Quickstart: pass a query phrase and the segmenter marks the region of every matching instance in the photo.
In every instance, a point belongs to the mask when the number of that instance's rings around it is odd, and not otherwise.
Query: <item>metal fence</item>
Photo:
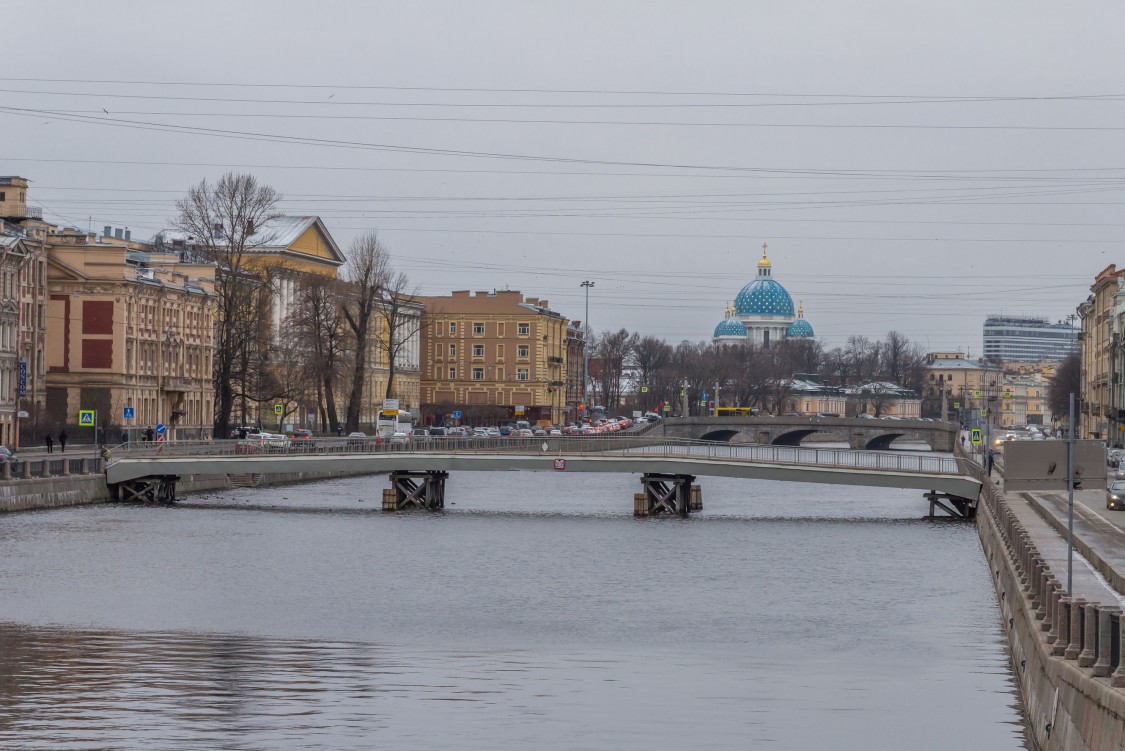
[[[931,456],[890,452],[737,444],[651,436],[616,436],[532,438],[491,438],[423,437],[397,442],[371,438],[345,438],[195,441],[121,445],[112,449],[113,460],[129,458],[252,456],[346,455],[383,455],[397,453],[416,455],[500,455],[573,457],[590,456],[620,456],[743,462],[962,476],[970,473],[968,463],[950,456]]]
[[[96,457],[77,458],[69,457],[27,459],[10,462],[0,462],[0,479],[21,479],[51,477],[97,473],[102,472],[104,468],[103,459]]]

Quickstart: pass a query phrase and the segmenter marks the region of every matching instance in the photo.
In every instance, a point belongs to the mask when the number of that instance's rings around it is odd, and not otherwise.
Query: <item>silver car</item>
[[[1116,480],[1111,483],[1106,492],[1106,502],[1107,508],[1117,510],[1125,508],[1125,480]]]

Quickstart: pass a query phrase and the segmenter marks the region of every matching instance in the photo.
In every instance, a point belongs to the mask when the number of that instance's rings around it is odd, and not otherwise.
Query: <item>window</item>
[[[525,336],[530,334],[530,323],[518,323],[518,335]]]
[[[496,356],[498,361],[502,361],[504,357],[504,344],[498,344],[496,348],[496,352],[497,352]]]
[[[456,367],[449,367],[448,372],[448,376],[450,380],[456,380]]]
[[[457,331],[457,324],[454,322],[449,322],[449,333],[452,337],[452,335],[456,335]]]
[[[497,323],[497,337],[502,339],[505,335],[505,327],[504,323]]]
[[[484,345],[473,345],[472,351],[473,357],[484,357],[485,351]]]
[[[517,358],[529,358],[529,345],[517,345]]]
[[[449,357],[455,358],[457,354],[457,344],[449,344]]]
[[[472,380],[477,381],[484,381],[484,368],[480,367],[476,367],[472,369]]]
[[[485,331],[485,324],[482,322],[473,322],[473,335],[484,335]]]
[[[529,368],[517,368],[517,380],[522,381],[529,381]]]

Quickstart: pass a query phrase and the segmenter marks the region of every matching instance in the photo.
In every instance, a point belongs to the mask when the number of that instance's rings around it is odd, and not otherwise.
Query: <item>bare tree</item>
[[[378,310],[391,274],[389,254],[375,232],[367,232],[354,240],[350,248],[345,269],[347,283],[341,310],[354,338],[354,364],[345,418],[345,430],[349,432],[358,430],[371,339]]]
[[[302,280],[289,316],[288,325],[292,345],[304,353],[310,375],[315,379],[318,409],[321,415],[321,430],[328,431],[340,424],[337,413],[336,396],[339,380],[347,362],[350,339],[347,335],[339,302],[339,281],[319,275],[306,275]]]
[[[251,175],[229,172],[213,184],[203,181],[189,189],[187,195],[177,201],[178,216],[173,224],[187,235],[186,242],[190,252],[199,259],[217,264],[215,287],[217,302],[217,331],[213,369],[213,387],[215,391],[214,436],[223,437],[229,434],[231,416],[235,405],[237,383],[246,384],[257,359],[251,349],[260,342],[261,298],[264,279],[247,265],[249,254],[256,248],[267,244],[273,239],[266,226],[279,216],[277,208],[281,195],[271,187],[261,184]]]
[[[389,273],[383,288],[383,294],[375,309],[378,325],[378,334],[374,339],[374,344],[386,357],[388,375],[385,398],[393,398],[395,376],[402,365],[403,354],[410,347],[415,345],[414,341],[433,318],[422,315],[422,307],[417,301],[418,292],[416,288],[408,290],[409,283],[407,275],[402,272]]]
[[[1072,353],[1060,364],[1054,375],[1050,378],[1048,394],[1048,406],[1056,419],[1069,414],[1069,395],[1073,393],[1077,400],[1081,392],[1081,356],[1077,353]]]
[[[601,365],[600,376],[600,384],[606,410],[616,410],[620,404],[621,388],[625,366],[631,356],[639,336],[623,328],[615,332],[606,332],[597,338],[596,353]]]

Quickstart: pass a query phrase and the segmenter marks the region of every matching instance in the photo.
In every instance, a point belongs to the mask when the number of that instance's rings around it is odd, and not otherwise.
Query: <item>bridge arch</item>
[[[741,432],[737,430],[722,429],[720,430],[714,430],[705,434],[700,437],[700,440],[706,441],[725,442],[729,442]]]
[[[903,438],[924,443],[933,451],[932,443],[924,437],[913,432],[888,432],[869,439],[864,443],[864,448],[868,450],[888,450],[892,448],[892,443],[896,440]]]
[[[774,437],[771,442],[773,445],[792,446],[799,446],[803,439],[814,433],[823,432],[816,428],[809,429],[804,427],[802,429],[794,430],[783,433]]]

